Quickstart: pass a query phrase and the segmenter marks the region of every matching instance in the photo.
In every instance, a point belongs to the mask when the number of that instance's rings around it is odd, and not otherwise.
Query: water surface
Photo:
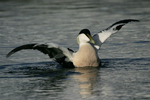
[[[128,0],[88,0],[84,1],[78,0],[62,0],[64,1],[57,0],[53,1],[45,0],[0,0],[0,96],[2,100],[28,100],[26,99],[41,100],[80,100],[84,99],[87,100],[150,100],[150,25],[149,0]],[[99,52],[103,67],[99,68],[79,68],[67,69],[63,68],[45,55],[37,51],[33,51],[31,50],[18,52],[7,59],[5,56],[10,50],[20,45],[31,43],[53,42],[63,46],[68,47],[76,51],[79,49],[76,40],[77,35],[82,28],[87,28],[94,34],[106,28],[113,23],[120,20],[129,18],[141,20],[137,23],[130,23],[125,26],[116,34],[112,36],[103,44],[101,49]]]

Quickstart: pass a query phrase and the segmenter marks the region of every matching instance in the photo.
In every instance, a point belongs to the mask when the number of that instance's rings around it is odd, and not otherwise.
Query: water
[[[149,0],[128,0],[88,0],[84,1],[78,0],[62,0],[64,1],[57,0],[53,1],[45,0],[0,0],[0,96],[1,100],[38,100],[83,100],[81,99],[90,100],[150,100],[150,25],[149,27],[150,19],[150,6],[149,8],[150,2]],[[81,29],[88,28],[93,34],[106,28],[113,23],[120,20],[129,18],[142,20],[137,23],[130,23],[125,26],[116,34],[111,37],[103,44],[99,54],[104,67],[100,68],[78,68],[70,69],[60,68],[62,67],[38,51],[22,51],[15,54],[11,57],[7,59],[5,56],[9,51],[15,47],[28,43],[54,42],[65,47],[68,47],[76,51],[78,47],[76,40],[77,35]]]

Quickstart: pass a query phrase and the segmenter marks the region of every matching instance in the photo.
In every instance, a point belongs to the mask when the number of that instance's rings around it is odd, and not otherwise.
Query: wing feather
[[[119,31],[122,27],[123,26],[128,23],[131,22],[139,22],[139,20],[133,19],[124,19],[126,20],[121,20],[117,22],[116,22],[107,28],[105,30],[101,31],[93,36],[93,38],[95,42],[95,46],[97,49],[98,50],[99,50],[102,44],[102,42],[103,44],[105,40],[113,34]]]
[[[48,54],[50,58],[54,58],[58,63],[62,63],[66,61],[71,62],[72,60],[72,56],[73,50],[70,50],[72,49],[62,47],[56,44],[51,43],[39,44],[35,43],[33,44],[28,44],[17,47],[10,51],[6,56],[7,57],[9,57],[13,54],[19,51],[27,49],[37,50],[40,51],[45,54]]]
[[[9,52],[6,56],[7,57],[9,57],[13,54],[19,51],[26,49],[33,49],[33,46],[37,44],[25,44],[27,45],[23,45],[15,48]],[[43,53],[45,53],[44,51]]]

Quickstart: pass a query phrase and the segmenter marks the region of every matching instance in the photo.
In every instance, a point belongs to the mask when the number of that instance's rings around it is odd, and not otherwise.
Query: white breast
[[[73,62],[74,66],[79,67],[84,67],[88,66],[97,67],[99,66],[100,62],[99,58],[95,49],[92,45],[88,43],[83,43],[85,44],[81,44],[79,49],[78,52],[73,55]]]

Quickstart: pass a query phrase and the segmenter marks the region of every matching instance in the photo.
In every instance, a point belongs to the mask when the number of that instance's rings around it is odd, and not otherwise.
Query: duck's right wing
[[[101,31],[93,36],[93,38],[95,42],[95,46],[97,50],[99,50],[102,44],[103,43],[105,43],[103,42],[113,34],[119,31],[122,27],[123,26],[130,22],[139,22],[139,20],[133,19],[124,19],[126,20],[121,20],[117,22],[116,22],[107,28],[105,30]]]
[[[6,56],[7,57],[8,57],[17,52],[23,50],[27,49],[31,49],[40,51],[45,54],[48,54],[50,58],[54,58],[58,63],[63,63],[64,61],[67,62],[72,62],[72,58],[73,50],[69,49],[70,48],[65,48],[53,43],[48,43],[40,44],[36,43],[34,44],[28,44],[17,47],[10,51]]]

